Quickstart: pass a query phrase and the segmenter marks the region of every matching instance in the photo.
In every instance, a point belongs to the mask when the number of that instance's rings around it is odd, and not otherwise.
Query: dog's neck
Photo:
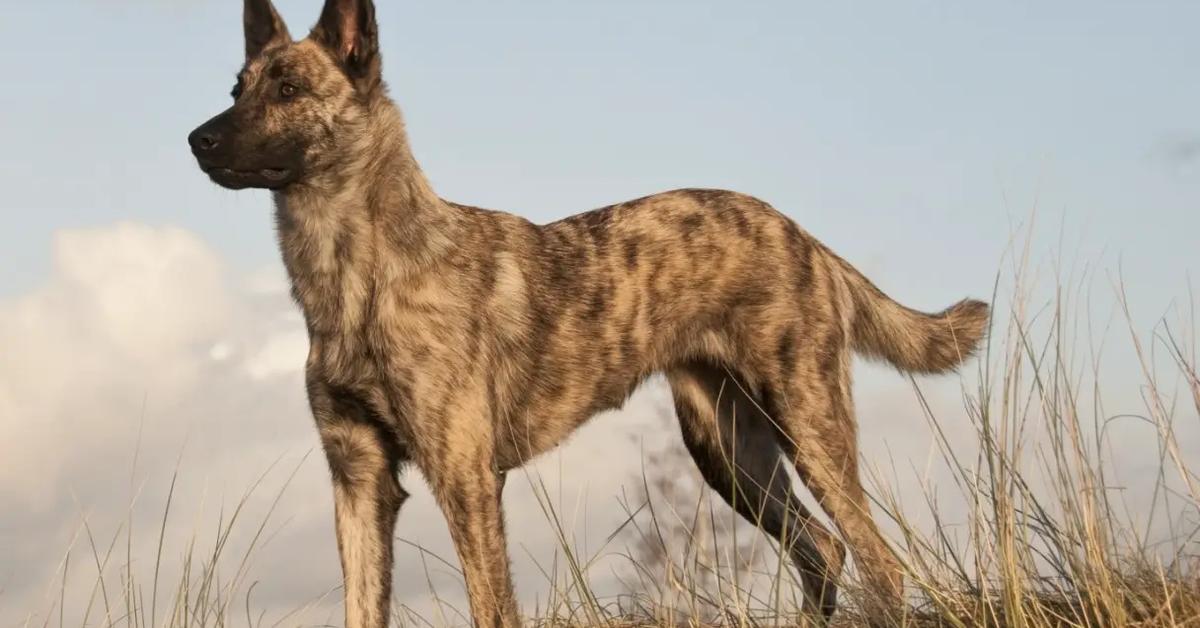
[[[462,213],[438,198],[410,151],[400,110],[382,95],[373,102],[358,131],[344,139],[336,161],[320,174],[275,195],[278,232],[283,259],[291,279],[294,296],[303,308],[311,333],[330,335],[352,333],[362,327],[376,288],[384,284],[395,290],[396,284],[418,275],[444,257],[462,228]]]

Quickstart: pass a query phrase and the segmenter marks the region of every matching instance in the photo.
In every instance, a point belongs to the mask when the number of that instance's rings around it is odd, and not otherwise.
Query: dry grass
[[[1190,305],[1172,313],[1145,338],[1137,332],[1120,280],[1112,281],[1115,305],[1112,318],[1093,319],[1094,308],[1082,301],[1084,281],[1067,276],[1042,303],[1032,301],[1027,247],[1014,257],[1004,296],[997,287],[997,309],[987,349],[964,379],[962,409],[953,416],[937,416],[915,380],[912,386],[939,445],[937,452],[949,480],[929,489],[922,500],[900,499],[884,481],[876,481],[877,516],[891,519],[895,551],[904,564],[910,599],[906,626],[1200,626],[1200,574],[1195,537],[1200,516],[1200,484],[1177,435],[1184,422],[1200,417],[1194,315]],[[717,515],[712,501],[692,493],[650,499],[670,488],[659,480],[683,462],[666,459],[645,470],[642,491],[627,499],[630,520],[610,541],[629,537],[626,594],[602,599],[589,586],[589,568],[611,547],[586,557],[574,551],[545,485],[537,487],[546,516],[559,533],[560,559],[547,568],[548,596],[537,609],[536,626],[796,625],[805,623],[793,574],[770,543],[751,539]],[[100,574],[123,562],[120,590],[109,590],[103,577],[92,584],[83,626],[196,628],[265,623],[255,614],[246,569],[267,521],[255,524],[254,540],[240,556],[226,556],[230,531],[243,523],[240,505],[220,522],[214,544],[202,550],[194,545],[183,552],[178,581],[159,583],[160,544],[152,582],[134,582],[120,534],[100,544],[84,529],[86,552],[75,551],[67,560],[92,560]],[[1109,458],[1123,443],[1112,443],[1110,428],[1116,421],[1138,422],[1156,445],[1137,454],[1156,469],[1154,480],[1129,498]],[[1107,349],[1094,332],[1118,325],[1129,349],[1121,365],[1141,374],[1139,380],[1101,383],[1101,363]],[[835,625],[861,625],[863,603],[850,570]],[[1106,413],[1105,399],[1120,395],[1142,399],[1141,412]],[[63,578],[55,609],[33,626],[61,625],[70,582]],[[400,608],[395,621],[402,625],[462,624],[454,615],[424,620]],[[969,422],[973,435],[969,448],[950,438],[945,427]],[[963,519],[944,520],[941,504],[954,500],[966,506]],[[272,625],[300,624],[300,614],[273,619]],[[171,508],[169,497],[162,514],[164,528]]]

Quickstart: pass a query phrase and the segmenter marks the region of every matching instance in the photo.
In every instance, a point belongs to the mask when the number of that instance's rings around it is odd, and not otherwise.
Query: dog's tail
[[[905,307],[890,298],[847,262],[830,253],[842,269],[854,303],[854,316],[851,322],[852,343],[855,350],[866,357],[883,359],[902,371],[918,373],[941,373],[957,367],[977,350],[989,327],[989,305],[983,302],[969,299],[961,301],[938,313],[928,314]]]

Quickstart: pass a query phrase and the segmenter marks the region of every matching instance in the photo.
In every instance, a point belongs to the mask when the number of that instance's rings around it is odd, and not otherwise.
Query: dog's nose
[[[220,143],[220,136],[216,133],[202,128],[194,131],[189,135],[188,141],[194,152],[205,152],[210,151],[218,147]]]

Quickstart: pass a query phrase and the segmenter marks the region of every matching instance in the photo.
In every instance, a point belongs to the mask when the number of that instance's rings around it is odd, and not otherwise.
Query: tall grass
[[[970,506],[962,528],[936,524],[929,535],[910,523],[912,507],[881,491],[881,507],[901,528],[898,546],[913,592],[912,623],[963,626],[1178,626],[1200,623],[1200,575],[1195,538],[1200,522],[1200,498],[1195,470],[1191,466],[1200,451],[1185,451],[1178,437],[1180,426],[1194,434],[1200,411],[1193,303],[1162,320],[1145,341],[1136,329],[1124,286],[1118,278],[1111,283],[1117,316],[1106,322],[1124,327],[1128,356],[1141,380],[1111,382],[1101,378],[1103,347],[1095,347],[1092,312],[1080,304],[1083,282],[1055,284],[1048,303],[1031,303],[1027,251],[1014,270],[1015,289],[1007,311],[998,311],[976,389],[964,393],[963,414],[952,417],[936,416],[922,403],[954,485]],[[1126,487],[1112,461],[1121,456],[1153,464],[1152,480]],[[974,430],[975,446],[965,455],[944,437],[943,425],[966,418]],[[1118,396],[1138,396],[1143,402],[1136,413],[1108,414],[1105,401]],[[1118,422],[1136,423],[1142,437],[1114,443],[1111,436]],[[936,502],[930,493],[926,504],[937,522]]]
[[[1200,518],[1200,480],[1189,463],[1200,455],[1197,442],[1179,436],[1198,433],[1200,404],[1194,304],[1178,307],[1146,336],[1134,327],[1132,309],[1119,277],[1111,282],[1112,316],[1096,316],[1081,278],[1068,275],[1045,292],[1031,285],[1028,248],[1015,257],[1007,281],[998,281],[992,332],[980,358],[963,378],[961,409],[949,414],[936,412],[916,379],[911,386],[936,443],[944,480],[917,499],[901,499],[889,480],[896,472],[870,468],[877,515],[893,531],[893,547],[905,570],[909,606],[903,623],[914,626],[1200,626],[1200,574],[1196,540]],[[750,527],[733,521],[731,512],[698,485],[690,462],[676,454],[649,459],[639,481],[623,499],[629,518],[599,549],[584,554],[574,544],[547,486],[538,478],[526,475],[561,546],[552,564],[542,566],[549,589],[529,621],[539,625],[806,625],[795,574],[774,545]],[[242,500],[219,524],[211,546],[189,546],[177,559],[176,580],[159,582],[163,532],[169,520],[172,496],[166,497],[152,582],[135,582],[129,531],[104,544],[84,525],[80,542],[64,561],[91,561],[98,576],[93,583],[68,582],[64,563],[57,596],[33,627],[64,626],[69,587],[90,587],[79,626],[150,628],[304,624],[303,613],[265,620],[253,610],[253,587],[246,569],[268,523],[242,520]],[[850,568],[845,575],[838,625],[861,625],[871,604]],[[593,566],[613,554],[625,560],[623,595],[599,595],[591,585]],[[462,611],[424,618],[399,608],[394,621],[401,625],[464,624]],[[1130,494],[1116,459],[1135,459],[1150,467]],[[1103,364],[1110,350],[1137,379],[1105,380]],[[249,525],[251,540],[239,556],[227,556],[231,530]],[[1116,397],[1141,399],[1138,411],[1107,412],[1107,401]],[[1124,351],[1108,346],[1107,329],[1120,327]],[[949,433],[969,424],[969,443]],[[959,504],[951,518],[946,503]],[[1130,423],[1139,439],[1128,439]],[[110,587],[115,569],[119,588]]]
[[[304,616],[308,606],[316,606],[320,598],[268,623],[253,611],[252,597],[257,583],[248,579],[250,566],[256,553],[271,535],[268,529],[284,494],[307,455],[284,478],[273,492],[263,495],[267,479],[275,472],[280,460],[273,462],[227,509],[222,507],[210,529],[196,527],[184,547],[168,548],[165,542],[177,497],[178,466],[171,478],[156,530],[145,532],[156,536],[155,553],[150,557],[137,556],[133,511],[137,503],[137,495],[130,501],[127,519],[106,539],[96,537],[87,516],[83,515],[74,538],[58,566],[45,608],[29,609],[24,628],[80,626],[102,626],[106,628],[202,628],[232,626],[287,625],[292,616]],[[90,581],[71,582],[72,564],[81,561],[89,566]],[[267,502],[254,519],[247,519],[252,500],[266,497]],[[148,557],[153,569],[140,568]],[[146,580],[139,579],[139,575],[151,574]]]

